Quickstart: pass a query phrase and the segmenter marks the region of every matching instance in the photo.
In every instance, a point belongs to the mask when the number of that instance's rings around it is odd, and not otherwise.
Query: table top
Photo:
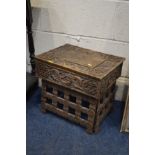
[[[66,44],[57,48],[41,54],[36,56],[35,58],[38,60],[46,62],[49,64],[65,69],[82,74],[97,78],[97,79],[101,79],[103,78],[114,69],[121,64],[122,64],[125,59],[121,57],[111,55],[98,52],[88,49],[82,48],[77,46],[69,45],[71,44]]]

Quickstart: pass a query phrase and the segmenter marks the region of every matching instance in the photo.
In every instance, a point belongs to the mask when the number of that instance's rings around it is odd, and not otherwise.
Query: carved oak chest
[[[35,57],[36,65],[36,75],[42,79],[42,91],[41,108],[44,113],[46,110],[51,111],[56,114],[86,127],[88,133],[90,133],[98,131],[100,123],[110,110],[112,106],[112,101],[114,97],[116,79],[121,75],[122,66],[124,58],[114,56],[90,50],[67,44],[52,50],[39,55]]]

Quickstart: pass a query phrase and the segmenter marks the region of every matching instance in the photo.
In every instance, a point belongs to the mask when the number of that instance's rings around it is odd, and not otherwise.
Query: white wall
[[[38,54],[66,43],[69,43],[83,47],[111,54],[125,57],[126,59],[123,66],[122,76],[118,82],[119,88],[117,92],[116,99],[121,100],[122,96],[122,91],[118,91],[122,90],[127,83],[124,78],[128,77],[128,66],[129,36],[129,26],[129,2],[125,0],[30,0],[33,8],[33,32],[35,48],[36,54]],[[27,71],[30,71],[29,59],[27,55]]]

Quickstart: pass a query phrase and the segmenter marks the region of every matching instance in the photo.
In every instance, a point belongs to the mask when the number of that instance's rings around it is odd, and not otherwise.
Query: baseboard
[[[125,102],[126,100],[127,95],[129,87],[129,78],[123,77],[121,77],[117,80],[116,85],[116,89],[115,100],[120,101],[121,101]]]

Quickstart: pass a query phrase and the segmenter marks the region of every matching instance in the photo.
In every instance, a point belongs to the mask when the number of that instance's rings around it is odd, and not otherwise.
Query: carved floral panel
[[[96,80],[86,77],[80,76],[74,73],[68,72],[70,71],[65,71],[52,66],[39,61],[36,61],[36,73],[39,77],[50,81],[55,83],[78,91],[83,92],[91,96],[96,98],[97,97],[99,88],[98,87],[98,82]]]

